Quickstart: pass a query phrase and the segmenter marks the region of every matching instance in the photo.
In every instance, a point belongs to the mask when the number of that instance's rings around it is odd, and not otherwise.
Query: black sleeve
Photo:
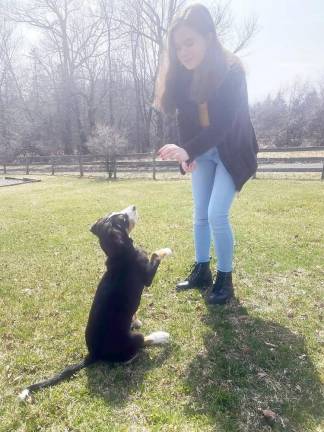
[[[222,84],[216,91],[208,103],[211,108],[209,110],[209,117],[210,125],[207,127],[203,127],[197,135],[187,141],[182,143],[182,147],[186,150],[190,158],[189,162],[213,147],[218,146],[223,142],[226,136],[233,126],[239,114],[243,110],[248,112],[248,100],[246,88],[245,74],[242,68],[237,66],[229,71]]]

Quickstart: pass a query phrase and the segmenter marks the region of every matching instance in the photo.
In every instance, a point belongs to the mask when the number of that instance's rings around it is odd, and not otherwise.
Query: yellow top
[[[208,127],[210,123],[209,121],[208,106],[206,101],[205,103],[199,104],[198,107],[199,116],[199,120],[201,127]]]

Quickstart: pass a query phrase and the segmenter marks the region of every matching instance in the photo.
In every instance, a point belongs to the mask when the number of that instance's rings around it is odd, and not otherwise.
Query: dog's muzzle
[[[136,224],[138,220],[138,213],[135,205],[131,205],[129,206],[120,212],[120,213],[124,214],[128,214],[127,215],[129,219],[129,231],[131,231],[134,227]]]

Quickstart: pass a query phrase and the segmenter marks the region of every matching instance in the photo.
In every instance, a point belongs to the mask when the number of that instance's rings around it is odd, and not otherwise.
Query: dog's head
[[[98,237],[101,247],[107,256],[111,257],[119,255],[126,252],[133,243],[129,237],[130,233],[134,227],[138,219],[138,214],[135,206],[131,205],[119,212],[115,212],[107,215],[99,219],[96,223],[91,226],[90,230]]]

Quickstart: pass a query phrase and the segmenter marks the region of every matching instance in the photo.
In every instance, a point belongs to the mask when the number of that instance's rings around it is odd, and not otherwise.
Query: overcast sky
[[[263,98],[269,93],[275,92],[279,89],[288,85],[296,79],[318,81],[322,78],[324,81],[324,0],[231,0],[233,15],[238,19],[252,14],[257,16],[259,25],[259,32],[247,50],[247,55],[242,58],[247,71],[247,75],[250,99],[251,103]]]

